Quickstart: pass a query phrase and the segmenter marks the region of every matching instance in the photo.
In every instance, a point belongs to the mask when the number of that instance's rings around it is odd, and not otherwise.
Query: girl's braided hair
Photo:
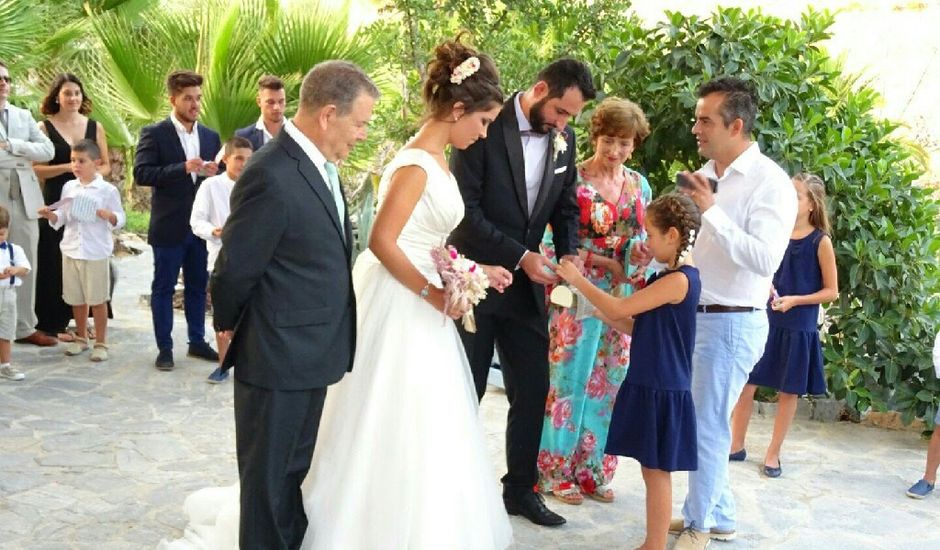
[[[671,227],[675,227],[680,237],[680,243],[675,261],[680,263],[690,253],[696,237],[700,231],[701,223],[701,214],[696,204],[687,195],[678,193],[670,193],[659,197],[652,201],[647,210],[649,220],[659,229],[665,233]]]

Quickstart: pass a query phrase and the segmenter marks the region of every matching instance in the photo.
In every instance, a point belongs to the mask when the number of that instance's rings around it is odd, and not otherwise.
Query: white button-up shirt
[[[4,245],[6,246],[0,249],[0,273],[10,266],[17,267],[25,267],[27,271],[31,271],[31,266],[22,247],[8,241],[4,241],[0,246]],[[22,282],[22,277],[16,275],[15,277],[4,279],[0,279],[0,287],[21,286]],[[11,249],[12,251],[12,263],[11,260]]]
[[[175,112],[171,112],[170,119],[175,128],[187,160],[195,158],[200,158],[200,143],[198,129],[198,121],[193,124],[191,131],[187,131],[184,125],[175,117]],[[190,174],[194,184],[198,177],[196,171]]]
[[[190,222],[194,234],[206,241],[208,253],[208,266],[211,271],[222,246],[221,238],[213,235],[213,231],[218,227],[222,227],[230,214],[230,198],[235,182],[224,172],[203,181],[195,196]]]
[[[126,219],[118,189],[99,175],[88,184],[83,184],[77,179],[67,182],[63,188],[62,199],[73,199],[55,211],[58,220],[50,224],[54,229],[65,228],[60,246],[63,255],[76,260],[97,260],[109,258],[113,251],[112,231],[124,226]],[[81,196],[83,200],[89,199],[95,203],[96,209],[108,209],[114,213],[117,222],[114,226],[108,221],[95,216],[92,221],[80,221],[71,216],[72,205]]]
[[[549,142],[550,134],[530,134],[521,136],[524,161],[528,213],[531,214],[537,199],[545,169],[545,164],[549,154]],[[533,131],[533,127],[523,113],[520,101],[521,93],[515,96],[514,103],[516,115],[520,133]]]
[[[262,132],[262,145],[268,143],[274,136],[269,132],[264,123],[263,117],[259,117],[256,123],[255,128]]]
[[[782,259],[795,223],[797,211],[797,196],[789,176],[772,160],[761,153],[755,141],[731,163],[719,179],[716,173],[714,161],[710,161],[698,171],[706,176],[718,179],[718,191],[715,195],[716,203],[703,214],[701,231],[696,240],[692,254],[700,273],[702,288],[700,304],[735,306],[748,306],[763,309],[768,301],[772,278]]]

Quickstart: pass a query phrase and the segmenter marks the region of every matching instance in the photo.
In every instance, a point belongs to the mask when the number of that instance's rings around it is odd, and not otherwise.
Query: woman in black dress
[[[36,164],[33,168],[43,184],[44,204],[49,205],[59,200],[65,183],[73,179],[70,160],[71,145],[83,139],[93,139],[101,149],[103,164],[99,172],[104,176],[110,173],[107,144],[104,128],[86,116],[91,112],[91,101],[85,93],[81,81],[72,73],[62,73],[56,77],[41,105],[41,113],[47,117],[39,123],[39,128],[50,138],[55,148],[55,155],[48,164]],[[53,230],[45,219],[40,219],[37,261],[36,300],[37,328],[64,341],[71,341],[72,337],[66,332],[73,310],[62,300],[62,258],[60,248],[63,230]]]

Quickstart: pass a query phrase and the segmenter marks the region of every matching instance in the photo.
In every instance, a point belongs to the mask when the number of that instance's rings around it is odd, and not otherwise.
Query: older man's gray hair
[[[311,111],[331,104],[336,106],[339,115],[345,115],[351,111],[353,102],[363,93],[367,94],[374,98],[378,98],[380,94],[378,89],[372,80],[357,66],[351,62],[336,60],[331,60],[317,64],[308,72],[303,81],[300,93],[300,107],[305,110]]]

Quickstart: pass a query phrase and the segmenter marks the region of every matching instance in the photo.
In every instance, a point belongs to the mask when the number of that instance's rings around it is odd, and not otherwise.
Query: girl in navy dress
[[[630,368],[616,398],[606,445],[606,453],[635,458],[639,461],[647,492],[647,534],[641,550],[665,549],[672,509],[671,472],[696,470],[697,464],[696,421],[690,389],[691,361],[695,337],[695,315],[701,289],[698,269],[686,263],[701,224],[701,216],[695,204],[686,195],[670,194],[659,197],[648,206],[645,222],[649,248],[656,260],[666,265],[666,269],[652,276],[645,287],[629,297],[621,298],[611,296],[591,284],[573,263],[562,261],[556,272],[598,308],[597,316],[608,324],[625,332],[632,332],[633,350]]]
[[[781,476],[780,450],[795,413],[799,395],[825,395],[827,391],[823,367],[823,359],[817,324],[821,304],[830,302],[838,296],[837,271],[825,202],[825,186],[818,176],[800,173],[792,179],[798,196],[798,215],[789,245],[774,278],[768,310],[769,333],[764,355],[755,366],[734,410],[732,417],[732,443],[730,459],[743,461],[746,456],[745,440],[756,388],[762,386],[778,390],[778,403],[772,439],[765,455],[762,470],[766,476],[774,478]]]

